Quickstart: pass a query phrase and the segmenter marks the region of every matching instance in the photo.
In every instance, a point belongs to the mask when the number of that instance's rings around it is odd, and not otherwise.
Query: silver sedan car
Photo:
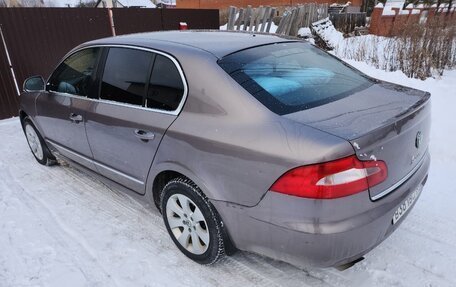
[[[201,264],[210,264],[238,249],[257,253],[300,266],[337,266],[355,262],[390,235],[404,219],[418,198],[427,179],[430,160],[428,149],[430,129],[430,94],[421,91],[372,79],[332,56],[305,42],[271,35],[208,31],[183,31],[135,34],[92,41],[78,46],[66,56],[47,80],[37,76],[26,79],[21,97],[20,119],[31,150],[39,163],[46,165],[54,164],[60,158],[96,173],[102,179],[120,188],[138,193],[158,207],[170,236],[178,248],[188,257]]]

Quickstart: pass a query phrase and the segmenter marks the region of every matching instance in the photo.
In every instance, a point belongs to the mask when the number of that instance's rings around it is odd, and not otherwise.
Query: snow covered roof
[[[176,6],[176,0],[157,0],[156,3],[159,4],[163,4],[169,6]]]

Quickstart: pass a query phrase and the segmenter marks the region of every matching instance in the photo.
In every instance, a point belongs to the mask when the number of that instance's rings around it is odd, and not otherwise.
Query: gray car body
[[[103,39],[82,44],[69,53],[93,46],[114,46],[133,47],[167,54],[176,61],[184,76],[187,91],[180,108],[176,113],[167,113],[68,95],[53,95],[46,91],[24,93],[21,97],[21,116],[28,115],[53,151],[107,178],[144,196],[152,202],[157,200],[157,189],[164,174],[179,174],[189,178],[204,192],[220,215],[232,243],[239,249],[254,252],[297,265],[335,266],[359,258],[384,240],[399,224],[391,224],[393,213],[411,192],[426,182],[429,165],[428,143],[430,105],[427,96],[422,92],[381,82],[354,97],[370,94],[372,99],[368,105],[353,112],[345,112],[344,105],[350,104],[350,97],[306,111],[280,116],[268,110],[229,76],[216,62],[224,56],[253,46],[292,41],[278,36],[215,32],[160,32],[139,34]],[[389,181],[375,191],[366,191],[351,196],[330,200],[315,200],[295,197],[268,191],[271,186],[282,174],[295,167],[334,160],[355,154],[361,159],[374,155],[386,161],[402,156],[408,164],[396,165],[389,177]],[[417,130],[423,130],[425,145],[418,151],[410,151]],[[153,132],[156,138],[146,143],[134,136],[135,128]],[[68,118],[72,112],[83,115],[83,123],[72,123]],[[55,142],[53,134],[65,135],[66,141]],[[375,195],[392,188],[388,195],[374,200]],[[372,110],[385,116],[371,118]],[[407,151],[400,155],[390,150]],[[382,96],[386,94],[391,99],[386,102]],[[420,158],[409,163],[408,157]],[[394,102],[394,96],[404,97]]]

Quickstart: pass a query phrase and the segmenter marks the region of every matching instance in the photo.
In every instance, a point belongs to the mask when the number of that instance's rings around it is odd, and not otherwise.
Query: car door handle
[[[145,142],[148,142],[149,140],[153,140],[155,136],[153,133],[146,131],[138,129],[137,128],[134,132],[136,137],[140,139]]]
[[[70,121],[77,124],[78,123],[82,122],[83,120],[83,119],[82,115],[74,114],[76,113],[71,113],[69,117]]]

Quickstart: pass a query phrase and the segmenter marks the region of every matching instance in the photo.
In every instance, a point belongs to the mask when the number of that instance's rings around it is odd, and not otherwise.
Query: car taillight
[[[277,192],[300,197],[319,199],[328,199],[344,197],[350,195],[361,192],[384,181],[387,177],[387,167],[384,161],[361,161],[354,155],[348,157],[329,162],[299,167],[291,170],[282,175],[271,187],[270,190]]]

